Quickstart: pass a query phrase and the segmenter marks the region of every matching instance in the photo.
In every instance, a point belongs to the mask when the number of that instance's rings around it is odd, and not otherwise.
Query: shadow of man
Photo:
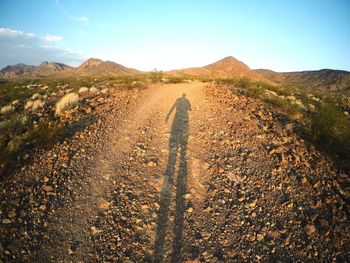
[[[174,223],[172,245],[171,262],[181,262],[181,254],[183,234],[183,230],[185,202],[184,195],[186,194],[187,182],[187,147],[189,128],[189,117],[188,113],[191,109],[191,104],[184,93],[182,97],[178,98],[167,115],[166,122],[167,122],[172,112],[176,109],[169,140],[169,152],[168,161],[160,194],[160,207],[158,213],[157,227],[156,232],[155,249],[154,262],[162,262],[164,259],[164,251],[167,228],[171,199],[176,161],[179,153],[180,156],[178,174],[176,184],[175,209],[174,216]]]

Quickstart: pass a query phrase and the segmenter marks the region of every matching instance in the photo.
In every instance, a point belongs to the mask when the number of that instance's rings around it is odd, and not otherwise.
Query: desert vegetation
[[[230,85],[235,91],[248,96],[260,99],[278,109],[284,113],[297,124],[296,129],[300,135],[329,153],[331,155],[343,159],[350,159],[350,119],[349,117],[350,103],[348,96],[341,94],[323,92],[319,90],[315,91],[311,89],[291,87],[270,84],[266,82],[254,81],[246,77],[233,79],[221,79],[216,81],[221,84]]]
[[[71,123],[79,121],[79,116],[88,114],[92,114],[94,100],[99,100],[101,103],[111,90],[138,89],[147,87],[147,76],[132,77],[123,77],[103,79],[85,78],[76,78],[52,79],[44,78],[29,80],[25,80],[7,81],[0,83],[0,173],[5,172],[9,168],[13,167],[18,161],[30,159],[31,150],[38,148],[49,147],[64,137],[67,133],[67,129],[71,129]]]

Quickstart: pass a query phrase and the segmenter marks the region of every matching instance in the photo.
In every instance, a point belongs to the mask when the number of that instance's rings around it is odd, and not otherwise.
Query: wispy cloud
[[[74,17],[75,16],[70,16],[70,18],[81,23],[81,24],[88,25],[89,23],[88,17],[84,16],[80,16]]]
[[[18,37],[18,36],[30,38],[35,37],[35,35],[34,34],[29,32],[30,33],[25,33],[21,31],[17,30],[15,30],[8,28],[0,28],[0,37]]]
[[[65,63],[70,64],[78,64],[84,60],[85,56],[78,52],[73,51],[57,45],[57,42],[64,40],[62,36],[48,34],[44,36],[39,36],[34,34],[8,28],[0,28],[0,66],[1,68],[7,65],[17,63],[38,64],[45,60]]]
[[[89,20],[87,16],[75,16],[71,14],[60,4],[59,0],[55,0],[56,5],[61,12],[67,17],[74,21],[78,22],[83,25],[87,25],[89,24]]]
[[[54,42],[61,41],[63,40],[63,36],[53,35],[47,35],[43,37],[43,39],[49,42]]]

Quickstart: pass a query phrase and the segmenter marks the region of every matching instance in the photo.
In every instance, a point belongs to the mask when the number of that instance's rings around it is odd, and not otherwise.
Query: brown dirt
[[[216,87],[203,83],[187,83],[155,86],[143,91],[115,95],[100,113],[102,121],[46,153],[40,153],[34,163],[19,171],[2,184],[2,220],[10,218],[11,222],[1,223],[2,245],[0,250],[2,261],[67,262],[187,262],[296,261],[345,261],[349,259],[350,243],[350,227],[344,195],[339,194],[339,183],[333,178],[346,178],[328,159],[293,133],[293,124],[261,102],[235,94],[223,87]],[[168,113],[176,101],[176,107],[167,120]],[[11,211],[16,211],[16,216],[9,218]]]

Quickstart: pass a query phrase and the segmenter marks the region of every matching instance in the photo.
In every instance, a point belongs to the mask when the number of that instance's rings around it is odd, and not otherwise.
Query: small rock
[[[248,204],[248,206],[252,208],[256,206],[257,202],[257,200],[254,201]]]
[[[33,101],[29,100],[30,101],[27,101],[24,107],[25,111],[26,110],[30,109],[33,105]]]
[[[257,241],[260,241],[264,239],[264,235],[260,234],[257,234]]]
[[[48,185],[44,185],[46,186],[43,186],[43,190],[47,192],[52,192],[53,191],[53,187]]]
[[[313,236],[316,231],[316,229],[315,225],[312,225],[308,224],[304,227],[304,231],[310,236]]]
[[[19,104],[19,100],[15,100],[13,101],[12,101],[11,105],[14,106],[18,104]]]
[[[5,106],[0,109],[0,113],[5,114],[13,112],[15,109],[12,105],[9,105]]]
[[[38,93],[34,93],[36,94],[33,94],[31,98],[32,100],[36,100],[41,98],[41,95]]]
[[[188,193],[184,195],[184,198],[187,200],[191,199],[191,194]]]
[[[42,181],[43,182],[45,183],[49,181],[49,178],[48,177],[44,177]]]
[[[156,166],[156,163],[152,161],[149,161],[147,164],[147,166],[151,167]]]
[[[89,229],[91,230],[91,234],[94,235],[98,234],[100,231],[94,226],[93,226]]]
[[[9,219],[6,218],[2,220],[3,225],[4,224],[9,224],[13,222]]]
[[[269,154],[271,155],[274,154],[279,154],[283,153],[283,148],[279,147],[278,148],[271,150]]]
[[[102,200],[103,201],[99,201],[98,204],[98,206],[99,208],[104,210],[109,208],[110,206],[110,202]]]
[[[227,175],[229,179],[233,181],[235,183],[241,183],[243,180],[244,179],[240,176],[231,172],[230,171]]]
[[[141,205],[141,208],[142,210],[146,210],[150,207],[147,205]]]
[[[271,236],[275,238],[279,238],[281,235],[282,234],[278,232],[280,231],[273,231],[271,234]]]
[[[8,213],[8,217],[11,218],[12,218],[16,216],[16,212],[15,211],[11,211]]]

